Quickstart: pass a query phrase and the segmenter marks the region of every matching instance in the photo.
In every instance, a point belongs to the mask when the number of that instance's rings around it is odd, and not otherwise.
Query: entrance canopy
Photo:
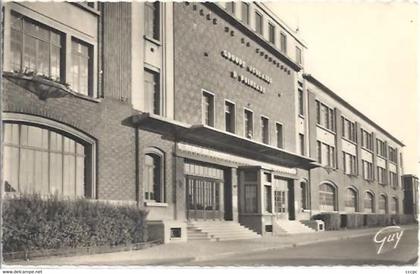
[[[139,114],[132,117],[132,122],[134,126],[143,129],[165,135],[173,136],[178,141],[183,141],[199,145],[216,149],[256,160],[267,162],[293,168],[298,168],[311,169],[319,166],[314,159],[303,156],[269,145],[265,144],[208,126],[204,125],[190,125],[148,113]]]

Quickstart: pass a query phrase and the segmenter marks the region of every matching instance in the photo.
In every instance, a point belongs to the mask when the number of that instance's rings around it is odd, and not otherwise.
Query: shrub
[[[360,214],[345,214],[346,222],[346,228],[352,229],[356,228],[360,228],[364,226],[364,215]]]
[[[341,225],[341,219],[340,214],[336,213],[320,213],[313,216],[312,217],[313,220],[322,220],[325,224],[325,230],[339,230]]]
[[[60,200],[56,195],[45,198],[32,194],[4,200],[3,205],[3,252],[9,252],[48,249],[85,247],[107,245],[112,246],[124,244],[143,242],[147,240],[146,220],[147,212],[132,206],[115,206],[105,202],[91,201],[85,199],[69,200]]]

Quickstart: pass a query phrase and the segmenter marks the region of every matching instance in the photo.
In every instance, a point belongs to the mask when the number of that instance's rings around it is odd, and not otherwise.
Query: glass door
[[[220,219],[222,215],[220,209],[220,193],[221,181],[209,178],[192,176],[186,176],[187,184],[187,215],[188,219],[196,219],[211,220]]]

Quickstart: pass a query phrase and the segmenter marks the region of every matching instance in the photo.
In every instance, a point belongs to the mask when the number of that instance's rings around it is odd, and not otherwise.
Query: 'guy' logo
[[[389,243],[393,244],[393,248],[395,249],[398,245],[399,242],[402,237],[404,230],[400,229],[402,228],[398,226],[389,226],[381,229],[375,234],[374,238],[374,242],[380,244],[377,254],[380,254],[385,244],[385,243]]]

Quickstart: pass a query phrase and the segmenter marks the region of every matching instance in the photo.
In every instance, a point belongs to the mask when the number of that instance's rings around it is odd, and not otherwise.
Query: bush
[[[70,248],[107,245],[112,246],[124,244],[143,242],[147,240],[146,220],[147,212],[132,206],[115,206],[104,202],[90,201],[85,199],[69,200],[61,200],[56,196],[52,196],[45,199],[37,195],[24,195],[15,198],[3,200],[3,252],[10,252],[45,249]]]
[[[325,224],[325,230],[339,230],[341,225],[341,219],[340,214],[336,213],[320,213],[313,216],[312,217],[313,220],[322,220]]]
[[[360,214],[345,214],[346,222],[346,228],[352,229],[356,228],[360,228],[364,226],[364,215]]]

